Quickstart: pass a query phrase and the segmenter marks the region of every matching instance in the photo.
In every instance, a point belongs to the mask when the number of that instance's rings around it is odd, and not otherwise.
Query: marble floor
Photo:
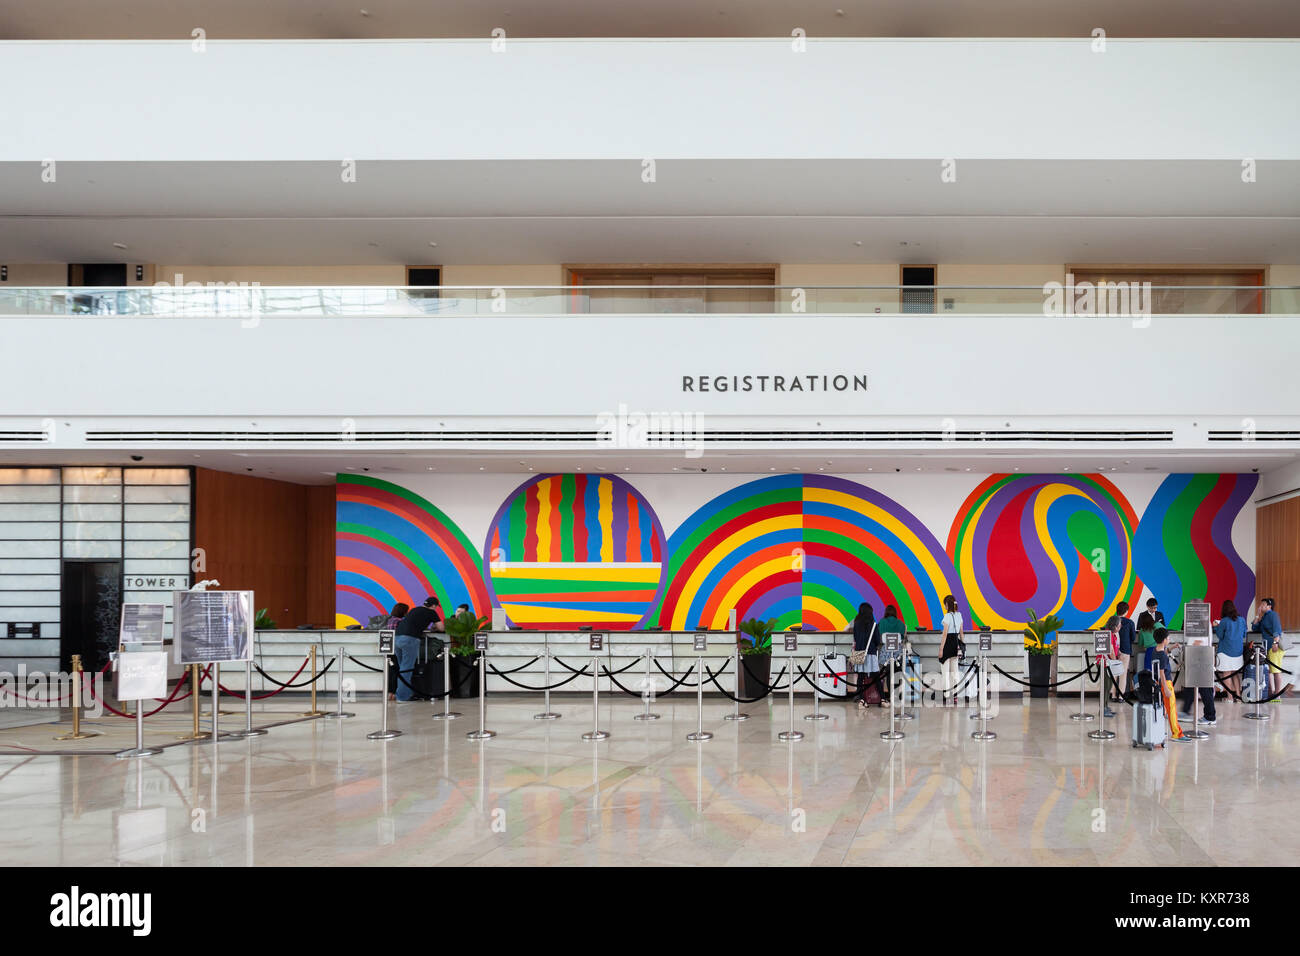
[[[390,705],[391,725],[404,735],[384,742],[366,739],[379,724],[379,701],[350,704],[357,717],[339,721],[298,719],[301,703],[280,700],[255,713],[257,725],[281,722],[264,737],[195,744],[175,742],[184,715],[150,721],[146,743],[166,746],[162,754],[142,760],[118,760],[103,753],[129,737],[130,722],[110,717],[91,723],[114,728],[109,736],[76,743],[91,753],[74,757],[39,753],[57,729],[54,723],[5,731],[0,746],[0,859],[9,865],[860,865],[1235,865],[1292,863],[1296,846],[1259,826],[1260,817],[1289,808],[1300,794],[1300,713],[1294,700],[1271,705],[1269,722],[1244,720],[1242,705],[1225,704],[1207,742],[1171,742],[1163,753],[1131,749],[1126,706],[1106,744],[1086,737],[1097,724],[1071,721],[1078,699],[1001,702],[991,743],[972,741],[967,709],[921,708],[895,743],[880,739],[889,711],[861,713],[839,703],[822,705],[827,721],[802,720],[812,702],[796,700],[798,742],[777,740],[790,716],[784,699],[749,706],[746,722],[726,722],[727,702],[705,701],[705,724],[715,737],[699,744],[685,740],[696,721],[694,698],[658,701],[659,721],[635,721],[639,701],[601,700],[600,725],[613,735],[600,743],[580,739],[593,721],[589,697],[555,697],[561,720],[535,721],[539,698],[493,696],[486,724],[499,735],[483,742],[465,738],[477,724],[476,701],[458,701],[462,719],[437,723],[430,703]]]

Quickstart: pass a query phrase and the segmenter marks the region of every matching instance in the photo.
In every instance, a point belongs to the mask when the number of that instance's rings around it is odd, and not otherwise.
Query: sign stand
[[[599,729],[599,656],[595,653],[592,658],[593,702],[593,729],[589,732],[583,734],[581,739],[592,741],[604,740],[610,738],[610,733]],[[589,651],[598,652],[603,651],[603,634],[592,633],[589,637]]]
[[[890,655],[889,663],[890,701],[890,729],[880,732],[879,736],[886,740],[895,740],[904,738],[906,734],[897,728],[896,722],[899,717],[896,710],[898,698],[900,691],[896,691],[894,686],[895,666],[895,654],[900,648],[898,635],[894,633],[885,634],[886,650]]]
[[[403,731],[388,728],[388,712],[387,699],[388,675],[390,663],[388,655],[382,655],[383,665],[382,671],[381,710],[381,730],[369,732],[366,739],[377,740],[391,739],[402,735]]]
[[[545,660],[544,667],[544,679],[545,683],[544,698],[544,712],[534,714],[534,719],[543,720],[552,720],[557,719],[562,715],[551,710],[550,690],[551,680],[551,659],[552,653],[549,647],[549,635],[545,637],[544,656]]]
[[[694,742],[712,739],[714,735],[703,729],[703,689],[705,676],[704,656],[702,652],[707,649],[707,634],[698,633],[694,635],[693,648],[697,653],[696,673],[697,679],[697,730],[688,734],[686,739]]]
[[[479,681],[479,729],[466,734],[468,739],[484,740],[497,736],[496,732],[485,728],[486,659],[486,655],[488,647],[488,637],[483,634],[476,634],[474,638],[475,649],[478,653]]]
[[[229,733],[231,737],[248,738],[265,735],[270,731],[264,728],[255,729],[252,725],[252,697],[251,693],[252,673],[252,663],[248,660],[245,664],[245,712],[246,720],[244,729]]]
[[[1109,676],[1109,670],[1107,666],[1108,658],[1104,658],[1102,662],[1103,671],[1101,685],[1099,693],[1098,728],[1088,734],[1089,738],[1100,741],[1114,739],[1117,734],[1105,728],[1105,717],[1107,702],[1106,681]]]
[[[136,746],[114,754],[121,759],[153,756],[163,752],[158,748],[145,747],[143,740],[144,702],[151,698],[166,697],[168,654],[163,649],[163,628],[165,608],[160,604],[124,603],[121,609],[118,652],[115,656],[115,667],[118,673],[118,700],[135,702]],[[80,733],[78,720],[73,733]],[[78,685],[73,693],[81,691]]]
[[[1080,710],[1070,715],[1070,720],[1081,721],[1091,721],[1095,719],[1095,715],[1089,713],[1084,710],[1085,705],[1084,698],[1084,680],[1080,676]],[[1087,673],[1088,667],[1088,653],[1086,648],[1081,649],[1081,658],[1083,671]]]
[[[462,716],[460,712],[453,712],[449,710],[451,693],[450,668],[450,645],[446,643],[440,653],[443,661],[444,679],[444,712],[431,715],[431,719],[444,721],[456,719]]]
[[[1193,690],[1190,708],[1192,713],[1192,729],[1184,732],[1180,740],[1207,740],[1211,735],[1199,729],[1198,706],[1199,691],[1202,686],[1213,687],[1211,636],[1211,606],[1204,602],[1187,602],[1184,607],[1184,623],[1183,634],[1186,644],[1184,650],[1183,662],[1184,688]],[[1193,657],[1201,667],[1193,669],[1190,665]]]
[[[337,710],[332,713],[323,714],[323,719],[344,719],[353,717],[356,713],[343,711],[344,664],[347,654],[341,650],[335,653],[334,661],[338,664],[337,689]],[[387,691],[386,682],[382,692],[386,699]]]
[[[650,704],[654,694],[654,686],[651,671],[651,665],[654,658],[654,648],[647,648],[644,654],[646,661],[646,670],[644,679],[645,685],[643,692],[644,709],[642,713],[634,715],[633,720],[646,721],[660,719],[660,714],[650,712]]]
[[[735,693],[736,698],[740,697],[742,659],[739,644],[737,640],[734,651]],[[730,721],[741,721],[749,719],[749,715],[739,711],[740,702],[737,698],[733,703],[733,713],[724,715],[723,719]]]
[[[820,662],[822,667],[826,666],[824,655],[813,655],[811,665],[814,674],[813,689],[814,710],[813,713],[804,715],[804,719],[816,721],[829,719],[829,715],[820,711],[820,691],[817,685],[817,680]]]
[[[804,733],[794,730],[794,687],[796,671],[793,654],[797,651],[797,636],[788,633],[784,639],[784,645],[788,655],[786,659],[789,663],[789,671],[787,679],[789,719],[789,729],[778,734],[778,739],[785,741],[794,741],[803,739]]]
[[[146,757],[161,754],[162,750],[158,748],[145,748],[143,741],[143,706],[137,706],[135,717],[136,731],[136,747],[118,752],[114,755],[119,759],[128,758]]]
[[[987,713],[987,709],[984,702],[988,700],[987,689],[987,683],[991,676],[987,665],[988,655],[992,650],[992,631],[982,628],[979,634],[978,676],[977,709],[969,715],[969,719],[985,721],[993,716]],[[995,739],[992,737],[976,739]],[[984,732],[982,723],[980,732]]]

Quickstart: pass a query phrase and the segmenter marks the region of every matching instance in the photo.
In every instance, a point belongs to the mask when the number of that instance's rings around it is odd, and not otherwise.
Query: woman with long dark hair
[[[957,705],[958,664],[964,621],[953,595],[949,594],[944,599],[944,613],[942,623],[942,636],[938,658],[940,662],[943,680],[942,684],[943,706],[948,706],[948,697],[951,692],[953,706]]]
[[[873,684],[880,669],[878,656],[880,643],[879,628],[874,616],[874,610],[869,602],[862,602],[859,607],[858,612],[853,622],[853,646],[855,662],[854,669],[858,673],[857,686],[854,696],[860,706],[866,707],[869,693],[874,702],[882,702],[878,690],[874,693],[868,691],[868,687]]]

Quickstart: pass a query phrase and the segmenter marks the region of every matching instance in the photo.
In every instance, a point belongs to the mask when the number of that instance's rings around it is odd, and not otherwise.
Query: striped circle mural
[[[525,482],[501,505],[488,531],[485,572],[494,599],[513,623],[528,629],[570,629],[585,625],[614,630],[627,630],[639,625],[653,606],[660,589],[665,538],[657,518],[642,495],[626,481],[618,477],[581,474],[551,474]]]
[[[737,620],[776,618],[780,630],[796,624],[821,630],[844,630],[863,601],[870,602],[880,617],[886,604],[895,604],[908,627],[933,627],[942,615],[941,600],[949,592],[964,601],[956,572],[939,542],[915,517],[890,498],[852,481],[817,475],[783,475],[755,480],[718,496],[688,518],[669,540],[668,585],[656,618],[665,629],[726,628],[730,609],[736,608]]]
[[[1130,504],[1113,484],[1100,475],[1059,476],[994,474],[980,484],[963,502],[950,529],[947,548],[965,585],[973,622],[999,629],[1023,629],[1030,607],[1041,617],[1053,612],[1064,620],[1066,629],[1087,629],[1101,626],[1122,599],[1132,604],[1141,587],[1134,569],[1132,544],[1137,518]]]
[[[1213,618],[1218,618],[1223,600],[1232,599],[1244,616],[1255,596],[1255,575],[1233,546],[1232,529],[1238,515],[1250,499],[1259,478],[1255,474],[1171,474],[1163,480],[1144,511],[1134,541],[1135,561],[1140,575],[1159,602],[1170,628],[1181,628],[1184,602],[1209,599]]]
[[[368,476],[338,475],[336,489],[336,627],[367,623],[374,615],[387,614],[396,602],[416,606],[435,593],[448,613],[461,603],[468,603],[477,615],[490,614],[490,597],[479,572],[481,557],[465,535],[444,513],[422,497],[398,485]]]

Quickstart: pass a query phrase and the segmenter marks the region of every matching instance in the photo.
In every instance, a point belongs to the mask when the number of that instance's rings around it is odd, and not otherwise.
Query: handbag
[[[873,626],[867,642],[863,649],[859,650],[855,649],[849,654],[849,664],[856,670],[861,667],[866,663],[867,651],[875,635],[877,623],[873,621]]]

